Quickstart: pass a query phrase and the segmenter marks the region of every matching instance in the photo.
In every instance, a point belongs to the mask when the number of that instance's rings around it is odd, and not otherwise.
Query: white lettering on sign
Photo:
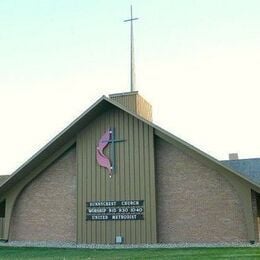
[[[139,201],[136,201],[133,200],[129,201],[122,201],[122,206],[139,206]]]
[[[91,216],[92,218],[92,220],[107,220],[108,218],[108,216],[106,215],[95,215]]]
[[[133,220],[137,219],[137,215],[132,215],[128,214],[130,215],[112,215],[112,219],[115,220],[127,220],[132,219]]]
[[[88,203],[90,204],[90,207],[97,206],[116,206],[116,202],[114,201],[98,201],[96,202],[92,202]]]
[[[106,208],[88,208],[88,212],[91,213],[105,213],[106,212]]]
[[[107,220],[143,220],[144,218],[144,209],[143,205],[144,201],[142,200],[126,200],[122,201],[100,201],[88,202],[86,203],[87,207],[86,214],[87,212],[86,219],[87,220],[94,220],[98,221]]]

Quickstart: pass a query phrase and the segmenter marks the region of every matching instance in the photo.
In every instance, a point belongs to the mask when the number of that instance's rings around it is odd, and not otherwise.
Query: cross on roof
[[[140,18],[133,18],[132,10],[132,6],[131,4],[130,11],[131,17],[128,19],[124,20],[124,22],[130,22],[130,90],[131,92],[134,91],[135,85],[135,81],[134,64],[134,48],[133,31],[133,22],[134,20],[138,20]]]

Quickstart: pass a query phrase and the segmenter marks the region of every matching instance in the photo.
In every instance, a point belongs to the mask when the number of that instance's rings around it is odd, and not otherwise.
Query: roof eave
[[[108,108],[109,104],[104,96],[99,99],[83,113],[70,124],[62,131],[57,135],[23,164],[2,183],[0,185],[0,193],[6,190],[6,188],[13,184],[15,182],[22,178],[25,174],[29,172],[36,167],[36,165],[45,160],[47,156],[57,149],[63,146],[67,142],[71,142],[72,146],[76,141],[76,136],[77,132],[81,130],[99,114],[105,109]]]

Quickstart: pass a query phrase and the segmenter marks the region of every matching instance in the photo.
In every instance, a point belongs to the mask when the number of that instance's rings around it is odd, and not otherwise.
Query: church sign
[[[143,220],[144,218],[144,210],[143,206],[144,202],[143,200],[124,200],[122,201],[101,201],[87,202],[86,204],[87,208],[86,213],[86,220],[102,221],[109,220]]]

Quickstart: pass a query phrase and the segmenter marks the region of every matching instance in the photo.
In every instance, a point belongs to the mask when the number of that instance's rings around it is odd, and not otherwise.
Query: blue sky
[[[135,23],[135,50],[137,90],[154,105],[154,122],[218,159],[226,159],[229,152],[238,152],[242,158],[253,157],[260,157],[259,91],[260,83],[259,75],[260,57],[260,1],[247,0],[177,0],[140,0],[136,1],[118,0],[92,0],[1,0],[0,6],[0,105],[1,127],[0,131],[1,153],[0,174],[9,174],[19,166],[101,96],[129,90],[129,25],[123,22],[129,15],[130,4],[133,4],[134,15],[141,18]]]

